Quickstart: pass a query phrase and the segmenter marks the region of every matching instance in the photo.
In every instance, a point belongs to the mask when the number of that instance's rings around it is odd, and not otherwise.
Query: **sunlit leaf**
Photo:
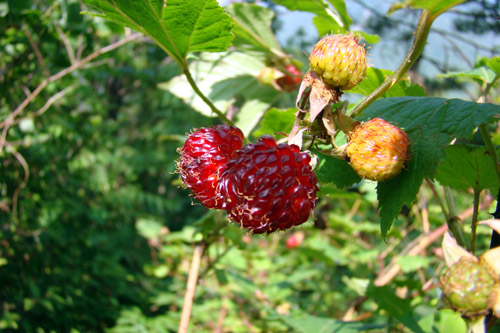
[[[446,159],[439,167],[436,174],[436,179],[443,185],[449,186],[456,189],[465,189],[472,188],[478,191],[485,189],[489,189],[493,190],[498,189],[499,185],[497,174],[492,161],[492,157],[488,154],[487,149],[483,147],[468,145],[453,145],[445,148]]]
[[[232,31],[236,36],[235,43],[241,41],[247,44],[249,44],[265,52],[274,53],[280,56],[285,56],[271,28],[272,20],[274,16],[274,12],[268,8],[262,7],[254,4],[244,3],[234,3],[224,8],[231,15],[235,23]]]
[[[203,51],[218,52],[226,50],[231,44],[233,37],[230,31],[232,26],[232,20],[218,4],[216,0],[171,0],[167,1],[149,0],[84,0],[87,4],[101,12],[106,18],[116,23],[129,27],[150,37],[171,56],[179,63],[183,63],[189,52],[199,52]]]
[[[448,78],[452,77],[465,78],[469,78],[479,80],[485,83],[492,83],[495,78],[497,74],[490,68],[485,66],[475,68],[471,70],[462,72],[451,72],[444,74],[438,76],[441,77]]]
[[[465,0],[402,0],[395,3],[390,7],[389,13],[402,8],[407,8],[424,9],[429,10],[432,14],[437,15],[442,13],[455,6],[465,2]]]
[[[370,67],[367,68],[366,77],[351,91],[354,93],[358,93],[364,95],[369,95],[379,86],[385,81],[387,77],[391,76],[394,72],[387,70]],[[412,83],[409,78],[405,77],[392,86],[389,90],[386,91],[382,97],[418,96],[426,96],[424,88],[416,83]]]

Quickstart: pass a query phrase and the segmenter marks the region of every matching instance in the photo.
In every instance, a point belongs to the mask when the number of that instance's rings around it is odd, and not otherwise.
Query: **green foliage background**
[[[439,288],[430,288],[443,268],[438,239],[417,255],[408,255],[413,246],[446,223],[432,186],[422,186],[425,177],[456,189],[455,203],[459,214],[471,205],[472,195],[464,190],[472,188],[482,192],[485,208],[479,216],[485,220],[492,201],[490,193],[499,186],[474,133],[479,124],[493,123],[498,112],[498,58],[480,60],[473,69],[442,74],[459,85],[466,79],[489,92],[490,105],[441,98],[406,78],[395,85],[360,115],[360,120],[379,116],[403,127],[414,141],[412,162],[399,178],[385,184],[363,183],[346,163],[317,152],[320,198],[313,220],[293,230],[268,236],[250,236],[236,226],[227,223],[224,213],[209,211],[193,203],[175,171],[176,151],[191,129],[219,123],[213,108],[227,114],[236,109],[235,122],[252,140],[263,135],[289,131],[294,121],[296,91],[288,94],[260,84],[256,74],[266,66],[280,67],[284,58],[308,70],[303,48],[281,46],[271,29],[277,18],[271,9],[248,3],[235,3],[222,9],[215,0],[168,1],[168,11],[157,1],[143,1],[151,5],[129,15],[117,15],[115,11],[133,13],[127,1],[28,0],[0,3],[0,121],[4,121],[47,77],[70,67],[91,53],[133,33],[122,24],[150,36],[108,52],[79,69],[51,83],[28,106],[9,130],[0,158],[0,330],[8,332],[160,332],[177,331],[193,246],[202,241],[206,246],[190,324],[192,331],[270,332],[443,331],[452,327],[454,332],[465,331],[465,322],[451,310],[439,310]],[[352,23],[343,1],[296,2],[273,1],[289,9],[312,12],[318,33],[348,31]],[[350,96],[369,95],[392,71],[370,68],[367,78]],[[215,105],[206,105],[190,87],[190,77]],[[299,247],[291,249],[286,246],[287,237],[302,233],[305,238]],[[431,10],[434,14],[462,1],[434,1]],[[456,179],[456,164],[469,159],[466,179]],[[488,247],[490,230],[480,229],[479,252]],[[395,266],[402,272],[383,285],[376,283]],[[199,14],[196,24],[175,19]],[[363,33],[365,40],[375,44],[380,36]],[[456,136],[468,144],[447,147]],[[496,127],[489,125],[496,144],[499,140]],[[415,0],[409,4],[420,8],[428,2]],[[214,39],[213,32],[224,31]]]

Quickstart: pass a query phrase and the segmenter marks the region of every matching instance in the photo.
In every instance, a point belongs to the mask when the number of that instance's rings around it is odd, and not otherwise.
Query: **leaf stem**
[[[351,112],[352,117],[356,116],[378,98],[399,81],[413,65],[421,54],[426,44],[426,41],[432,24],[437,15],[431,15],[428,10],[423,10],[416,28],[413,43],[404,60],[396,71],[389,77],[369,95],[356,106]]]
[[[466,248],[466,242],[461,228],[459,224],[459,219],[456,213],[455,205],[452,193],[451,188],[447,186],[443,186],[443,189],[445,196],[446,203],[448,207],[448,214],[447,220],[448,228],[453,235],[456,240],[458,244],[464,248]]]
[[[212,101],[206,96],[203,93],[199,88],[193,78],[186,63],[185,63],[181,65],[183,72],[188,82],[196,94],[203,100],[205,104],[207,104],[214,113],[225,122],[230,125],[234,126],[234,125],[233,121],[226,117],[226,115],[214,105]]]
[[[480,197],[480,193],[481,192],[474,188],[473,214],[472,216],[471,231],[471,238],[469,247],[469,251],[473,254],[475,253],[475,245],[477,226],[478,221],[479,205]]]
[[[479,126],[479,128],[480,134],[491,158],[493,164],[499,181],[500,183],[500,164],[498,159],[498,155],[487,129],[487,125],[484,123]]]

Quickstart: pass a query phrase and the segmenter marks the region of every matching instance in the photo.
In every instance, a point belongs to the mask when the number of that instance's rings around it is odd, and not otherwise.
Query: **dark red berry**
[[[223,201],[222,207],[227,210],[230,219],[256,234],[273,232],[277,230],[284,230],[303,223],[307,220],[316,203],[317,179],[310,166],[311,157],[306,153],[300,151],[299,146],[283,143],[277,144],[273,138],[265,136],[256,143],[246,145],[238,151],[236,157],[228,162],[220,177],[219,188],[219,193]]]
[[[221,208],[222,201],[218,200],[217,191],[217,187],[220,173],[230,159],[234,158],[237,150],[242,147],[243,138],[243,134],[240,129],[226,125],[218,125],[206,128],[202,128],[189,135],[183,147],[178,150],[181,155],[177,163],[177,168],[183,182],[192,192],[194,197],[200,201],[205,206],[209,208]]]

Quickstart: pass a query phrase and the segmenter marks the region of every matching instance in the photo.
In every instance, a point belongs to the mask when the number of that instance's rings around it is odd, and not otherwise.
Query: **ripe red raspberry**
[[[246,145],[237,152],[237,156],[229,162],[221,175],[219,185],[219,191],[223,201],[222,207],[227,210],[230,219],[256,234],[273,232],[277,230],[284,230],[303,223],[307,220],[316,203],[317,179],[310,165],[311,158],[307,153],[301,152],[298,146],[284,143],[277,144],[272,137],[265,136],[256,143]]]
[[[352,34],[340,35],[324,36],[314,47],[309,58],[310,62],[310,66],[313,71],[322,77],[324,81],[333,87],[342,90],[349,90],[353,88],[365,77],[367,68],[366,55],[364,47],[360,45],[358,36]]]
[[[226,125],[217,125],[206,128],[202,128],[189,135],[183,147],[178,150],[181,155],[177,163],[177,168],[183,182],[192,192],[195,198],[199,200],[203,205],[209,208],[221,208],[221,203],[218,199],[216,192],[220,173],[228,161],[236,155],[236,151],[242,147],[243,138],[243,134],[240,129]]]
[[[379,118],[375,118],[365,123],[357,126],[348,135],[348,143],[346,151],[351,166],[361,177],[377,181],[383,181],[391,178],[399,174],[408,158],[408,153],[409,139],[406,133],[399,128]]]
[[[283,90],[287,92],[291,92],[295,90],[299,85],[301,82],[302,72],[295,65],[291,64],[286,66],[286,71],[289,73],[285,73],[285,75],[281,77],[276,80],[277,85]]]

